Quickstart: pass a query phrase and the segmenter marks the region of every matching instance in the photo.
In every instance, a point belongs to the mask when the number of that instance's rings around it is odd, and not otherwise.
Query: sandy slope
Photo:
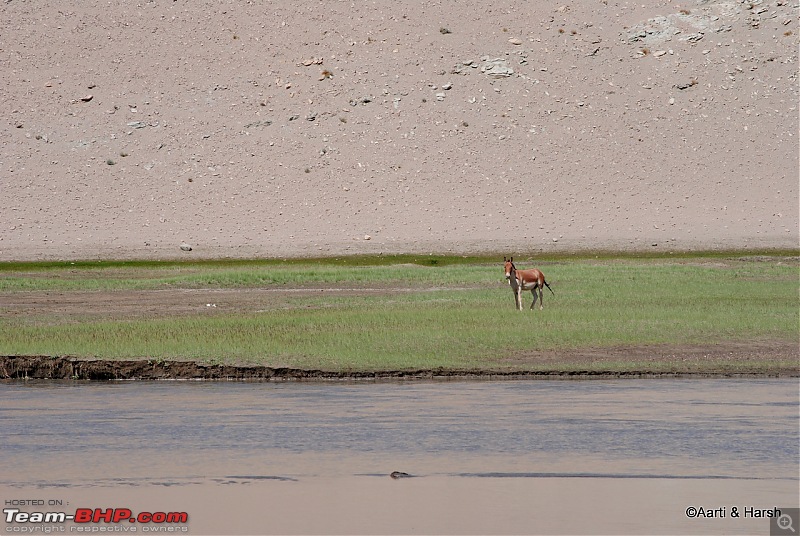
[[[0,10],[0,259],[329,255],[349,252],[464,251],[532,252],[568,248],[653,248],[798,247],[798,0],[634,2],[612,0],[556,3],[544,1],[311,1],[37,1],[5,0]],[[178,249],[183,241],[195,247],[190,254]]]

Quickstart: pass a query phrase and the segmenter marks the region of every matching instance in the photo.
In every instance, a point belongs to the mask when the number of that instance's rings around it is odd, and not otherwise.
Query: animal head
[[[504,256],[504,264],[505,278],[510,282],[512,275],[512,273],[516,271],[516,269],[513,263],[513,257],[506,259]]]

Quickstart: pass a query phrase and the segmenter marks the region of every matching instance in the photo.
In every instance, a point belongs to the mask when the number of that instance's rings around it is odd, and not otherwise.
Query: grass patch
[[[126,267],[114,266],[78,269],[49,268],[41,270],[0,273],[0,292],[27,291],[72,291],[153,290],[175,288],[193,289],[204,288],[246,288],[272,286],[283,286],[304,287],[326,285],[362,285],[399,283],[413,285],[440,285],[473,284],[485,282],[486,269],[476,265],[453,265],[447,270],[421,270],[421,265],[409,264],[389,266],[373,266],[325,264],[243,264],[238,266],[194,264],[184,265],[158,265],[150,267]]]
[[[177,314],[166,307],[148,317],[76,317],[69,312],[38,314],[34,309],[20,316],[0,304],[0,355],[69,355],[100,358],[193,359],[211,363],[259,364],[333,370],[368,370],[438,368],[508,368],[543,369],[543,363],[514,359],[524,353],[655,345],[711,345],[723,341],[765,340],[798,342],[800,321],[797,259],[788,256],[767,259],[688,256],[678,258],[560,259],[539,261],[556,295],[545,292],[545,310],[517,312],[513,307],[513,295],[503,280],[502,264],[479,259],[440,258],[394,264],[370,264],[356,260],[180,263],[129,263],[23,266],[0,270],[0,289],[7,297],[26,290],[26,300],[35,300],[39,293],[84,291],[113,292],[133,289],[302,288],[344,285],[353,290],[378,288],[378,292],[347,295],[298,293],[289,297],[281,308],[266,306],[258,312],[229,311],[217,313]],[[608,361],[604,366],[623,371],[633,364]],[[798,367],[790,358],[781,366]],[[520,260],[520,269],[531,265]]]

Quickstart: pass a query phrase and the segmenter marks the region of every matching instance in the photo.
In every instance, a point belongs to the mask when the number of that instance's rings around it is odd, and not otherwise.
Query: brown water
[[[188,512],[188,524],[172,526],[196,534],[655,534],[769,533],[768,520],[731,518],[732,507],[797,507],[800,454],[797,380],[703,380],[540,381],[350,384],[160,382],[156,383],[0,383],[0,500],[22,511],[73,511],[78,508],[128,508],[135,512]],[[5,534],[35,527],[76,530],[76,525],[0,523]],[[724,510],[727,517],[691,519],[684,513],[689,506]],[[118,532],[158,528],[151,524],[118,523],[107,526]],[[392,470],[410,473],[413,478],[390,479]],[[44,501],[44,505],[24,505],[27,500]]]

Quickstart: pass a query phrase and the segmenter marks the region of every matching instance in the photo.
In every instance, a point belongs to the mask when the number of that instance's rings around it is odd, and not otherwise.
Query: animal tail
[[[546,287],[550,290],[551,293],[554,297],[554,293],[552,289],[549,284],[548,284],[545,279],[544,283]]]

